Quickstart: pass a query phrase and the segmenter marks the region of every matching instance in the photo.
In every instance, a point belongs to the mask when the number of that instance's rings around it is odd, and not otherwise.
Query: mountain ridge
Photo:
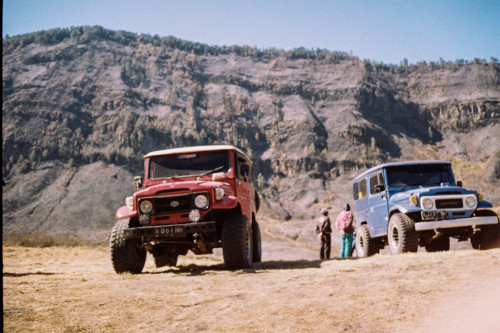
[[[393,66],[362,60],[342,52],[299,49],[287,51],[273,49],[261,50],[244,46],[216,47],[183,41],[170,36],[162,38],[94,27],[72,27],[14,37],[3,41],[3,96],[2,121],[4,233],[21,226],[25,229],[88,234],[88,229],[111,230],[114,212],[133,191],[133,175],[142,173],[142,156],[149,151],[187,145],[227,143],[240,147],[254,160],[257,184],[263,197],[263,213],[278,219],[308,219],[314,217],[320,206],[340,207],[351,198],[351,179],[364,169],[386,161],[417,159],[445,159],[451,162],[465,186],[483,191],[495,205],[500,205],[499,174],[500,162],[500,64],[492,58],[492,62],[476,59],[472,63],[450,62]],[[84,221],[70,228],[66,221],[76,219]],[[71,193],[72,201],[64,201],[60,193]],[[81,189],[95,193],[91,196],[78,195]],[[64,207],[49,199],[55,197],[66,203]],[[100,206],[100,213],[91,208]]]

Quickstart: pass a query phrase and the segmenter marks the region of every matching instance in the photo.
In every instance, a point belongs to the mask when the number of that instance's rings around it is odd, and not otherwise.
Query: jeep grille
[[[439,209],[448,209],[459,208],[463,208],[463,202],[462,198],[455,198],[453,199],[436,199],[436,208]]]
[[[172,213],[188,212],[195,207],[193,201],[195,196],[200,194],[198,191],[197,193],[193,193],[178,195],[173,195],[169,196],[148,198],[148,199],[153,201],[154,211],[153,215],[160,215]],[[208,193],[204,193],[204,194],[208,196]]]

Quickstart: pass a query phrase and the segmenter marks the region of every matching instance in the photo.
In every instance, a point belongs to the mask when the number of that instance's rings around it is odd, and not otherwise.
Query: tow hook
[[[149,252],[153,250],[153,246],[150,243],[143,240],[142,241],[142,247],[148,251],[149,251]]]
[[[473,225],[472,228],[472,234],[471,238],[472,237],[478,234],[479,232],[480,234],[481,229],[479,228],[475,225]]]
[[[192,236],[194,237],[194,242],[198,247],[201,251],[202,253],[206,253],[207,252],[207,248],[205,244],[203,235],[196,233]]]
[[[433,241],[442,237],[443,235],[443,233],[437,230],[435,230],[435,235],[433,236],[429,239],[428,239],[426,243],[429,244],[433,242]]]

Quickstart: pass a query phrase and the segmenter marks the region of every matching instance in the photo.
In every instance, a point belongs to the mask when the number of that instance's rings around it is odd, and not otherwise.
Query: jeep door
[[[369,223],[372,227],[374,232],[373,237],[385,235],[387,231],[388,217],[388,208],[387,193],[384,179],[383,172],[380,170],[369,176],[369,210],[368,215]]]
[[[242,213],[248,217],[251,222],[252,211],[251,204],[252,203],[250,195],[254,195],[251,192],[251,173],[251,167],[244,157],[237,153],[236,152],[235,158],[236,166],[235,170],[236,174],[236,186],[237,196],[239,201],[241,205]]]
[[[354,183],[353,189],[356,211],[356,226],[358,227],[362,224],[368,221],[368,202],[367,179],[363,178]],[[371,228],[370,224],[369,226],[370,230]]]

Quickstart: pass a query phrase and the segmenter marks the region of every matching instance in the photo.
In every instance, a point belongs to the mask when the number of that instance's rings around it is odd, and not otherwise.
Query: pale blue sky
[[[406,57],[412,64],[422,60],[431,61],[482,58],[489,60],[491,56],[500,58],[500,0],[457,1],[424,0],[418,1],[374,0],[370,1],[346,0],[317,1],[313,0],[256,0],[252,1],[232,0],[13,0],[3,0],[3,17],[2,36],[11,36],[55,28],[86,25],[100,25],[107,29],[145,33],[162,37],[170,35],[186,40],[212,45],[247,45],[262,48],[274,47],[287,50],[299,47],[349,52],[360,58],[397,64]]]

